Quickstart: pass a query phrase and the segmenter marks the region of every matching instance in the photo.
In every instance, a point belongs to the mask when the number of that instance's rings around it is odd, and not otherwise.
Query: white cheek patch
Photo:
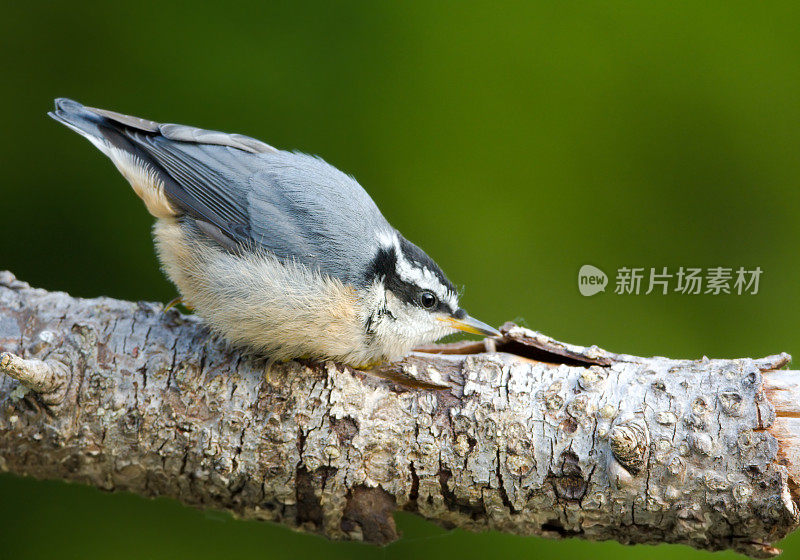
[[[387,309],[392,315],[392,319],[384,319],[379,326],[385,336],[396,336],[399,340],[413,345],[432,342],[454,331],[429,312],[415,305],[401,301],[389,291],[385,291],[385,304]]]

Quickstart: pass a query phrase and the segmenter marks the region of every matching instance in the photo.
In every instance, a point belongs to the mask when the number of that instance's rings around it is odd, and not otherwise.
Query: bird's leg
[[[193,311],[195,310],[190,306],[185,303],[182,296],[177,296],[167,303],[162,312],[165,313],[174,307],[180,304],[188,310]]]
[[[367,372],[376,368],[382,365],[387,362],[383,360],[376,360],[376,361],[364,363],[357,365],[352,365],[353,369],[360,371]]]

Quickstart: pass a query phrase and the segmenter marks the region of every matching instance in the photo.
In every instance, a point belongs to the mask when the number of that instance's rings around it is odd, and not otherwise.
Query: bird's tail
[[[88,110],[78,102],[65,98],[59,98],[55,100],[55,110],[47,113],[49,116],[89,139],[95,138],[99,139],[103,136],[99,128],[102,121],[100,116]]]
[[[164,182],[171,179],[163,174],[148,155],[130,141],[124,134],[125,126],[146,132],[158,131],[158,123],[99,109],[84,106],[78,102],[65,98],[57,98],[55,102],[55,110],[48,113],[52,118],[85,137],[102,152],[110,158],[120,172],[131,184],[136,194],[142,198],[151,214],[160,218],[174,216],[178,213],[164,194]]]

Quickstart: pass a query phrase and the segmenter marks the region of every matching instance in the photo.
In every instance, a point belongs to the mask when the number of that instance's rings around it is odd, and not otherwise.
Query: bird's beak
[[[466,314],[463,318],[447,317],[442,317],[438,319],[452,328],[473,334],[495,337],[501,337],[501,333],[494,328]]]

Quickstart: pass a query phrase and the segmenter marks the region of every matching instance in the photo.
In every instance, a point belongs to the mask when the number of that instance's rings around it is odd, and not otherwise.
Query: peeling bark
[[[400,362],[367,373],[332,363],[291,362],[277,365],[230,349],[213,339],[198,321],[157,304],[124,302],[105,298],[85,300],[34,289],[4,272],[0,276],[0,386],[0,469],[23,475],[76,481],[106,489],[172,497],[193,506],[225,509],[241,517],[268,520],[335,538],[385,543],[398,537],[391,512],[402,508],[447,527],[637,543],[681,543],[708,550],[730,549],[761,558],[779,553],[771,544],[798,526],[798,371],[774,371],[788,362],[787,354],[755,360],[678,360],[636,357],[565,344],[509,324],[502,340],[429,347]]]

